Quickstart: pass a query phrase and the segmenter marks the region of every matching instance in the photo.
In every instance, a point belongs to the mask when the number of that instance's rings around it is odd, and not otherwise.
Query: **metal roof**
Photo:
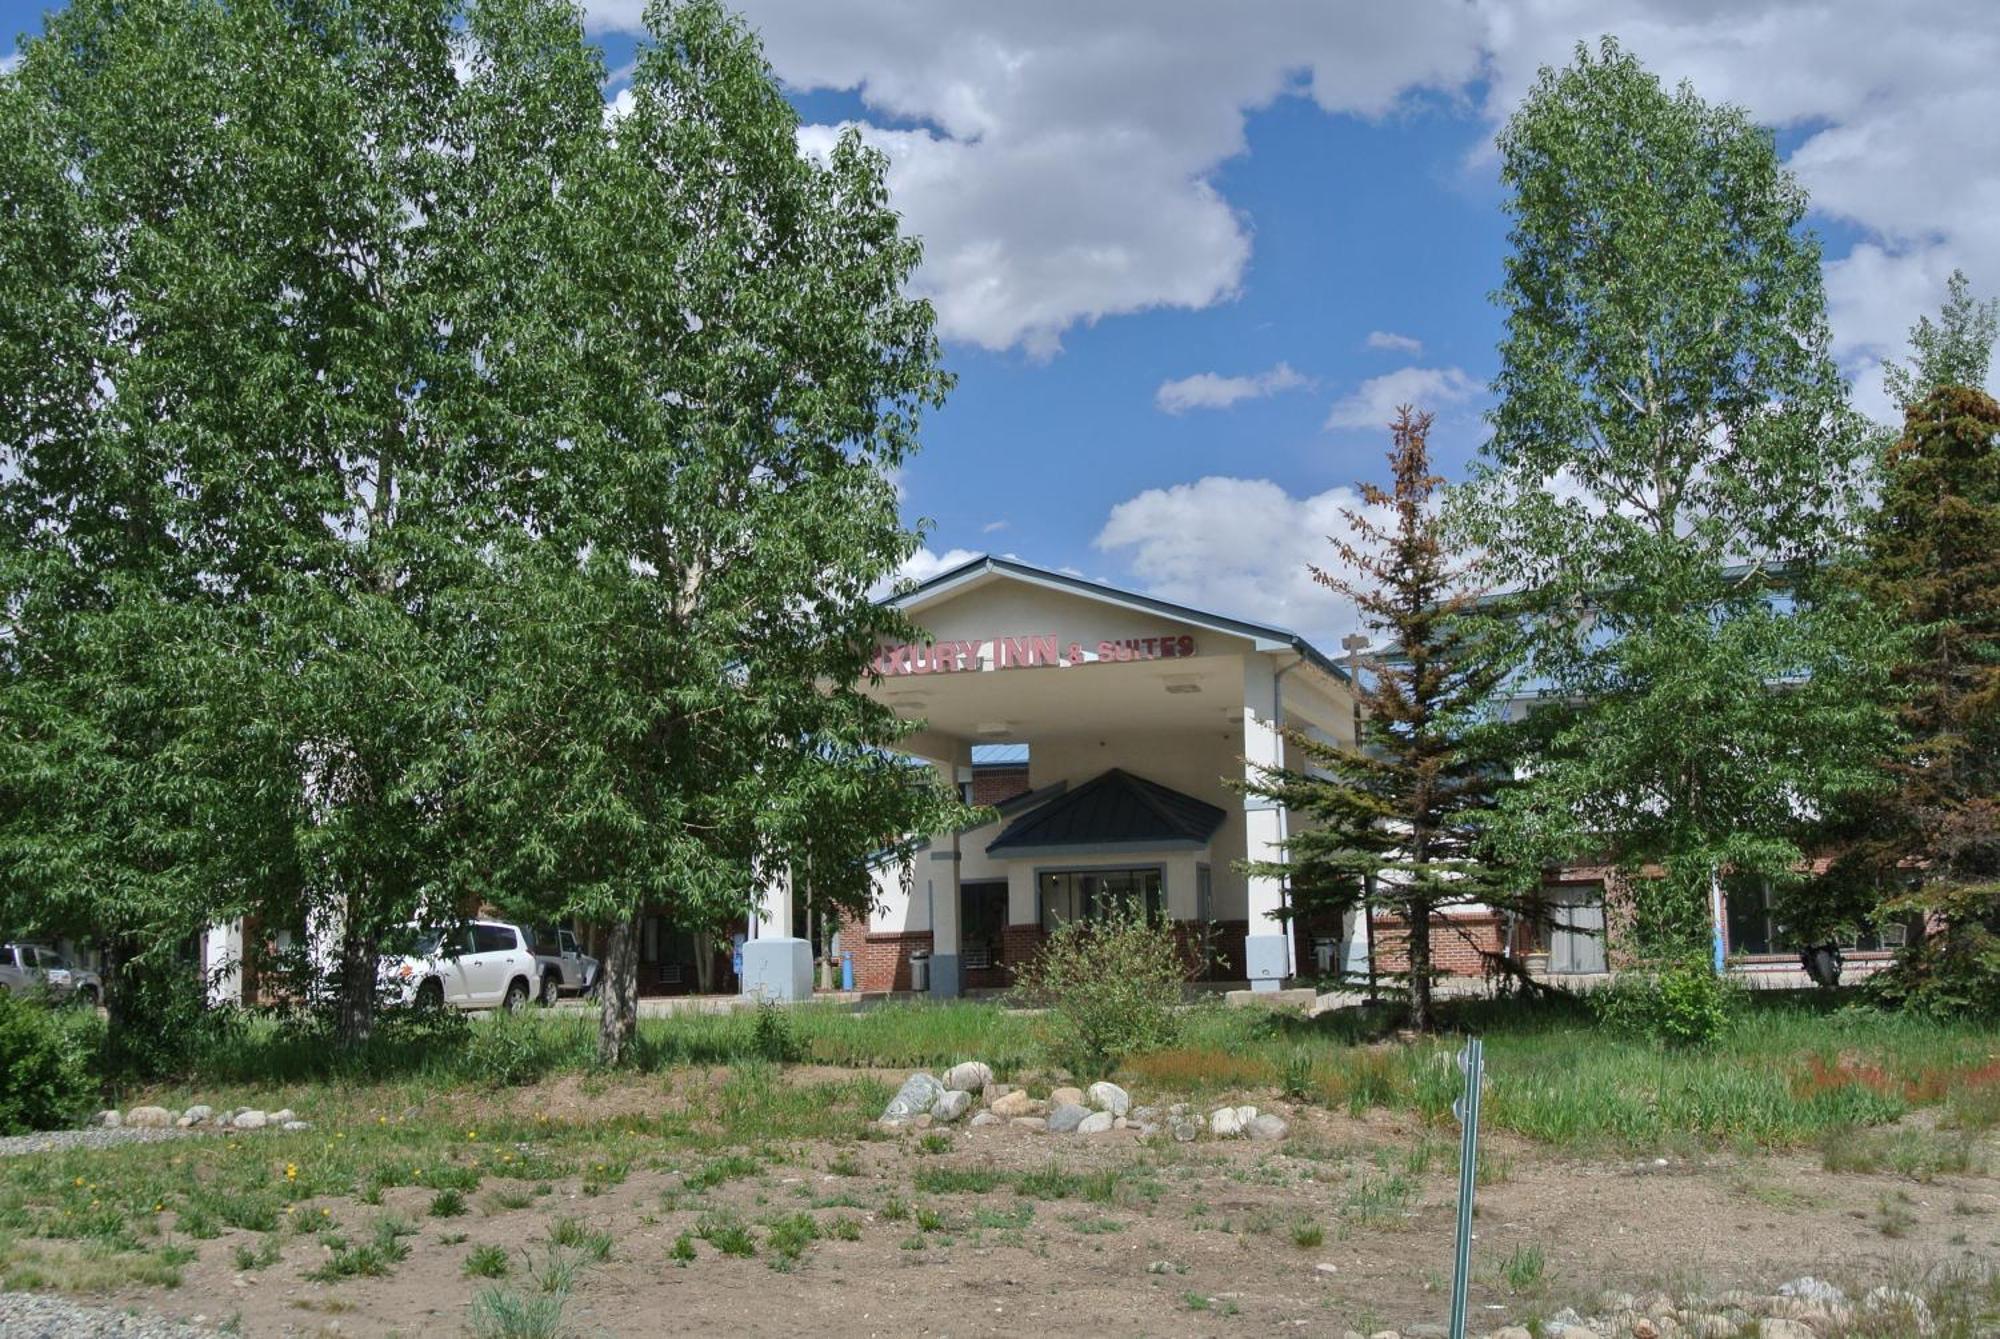
[[[909,589],[883,597],[882,603],[905,609],[986,574],[998,574],[1090,598],[1158,614],[1253,641],[1261,651],[1288,647],[1324,672],[1344,681],[1348,675],[1337,663],[1296,632],[1280,626],[1254,622],[1197,609],[1139,593],[1127,591],[1010,558],[982,555],[938,574]]]
[[[1013,857],[1095,851],[1184,849],[1206,847],[1226,815],[1221,808],[1116,768],[1031,809],[1009,824],[986,848],[990,855]]]

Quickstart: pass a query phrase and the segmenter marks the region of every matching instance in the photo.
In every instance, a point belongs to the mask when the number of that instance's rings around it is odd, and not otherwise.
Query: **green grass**
[[[510,1271],[510,1262],[507,1250],[496,1244],[488,1244],[475,1247],[468,1255],[461,1270],[468,1277],[495,1279],[505,1277]]]

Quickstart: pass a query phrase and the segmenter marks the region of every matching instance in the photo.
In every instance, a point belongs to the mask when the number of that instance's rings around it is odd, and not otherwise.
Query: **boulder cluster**
[[[1282,1139],[1287,1132],[1286,1121],[1274,1114],[1260,1114],[1254,1106],[1220,1107],[1205,1120],[1185,1102],[1163,1108],[1134,1104],[1128,1091],[1109,1081],[1093,1082],[1086,1087],[1058,1086],[1038,1098],[1028,1088],[994,1082],[991,1066],[975,1060],[952,1066],[941,1078],[926,1072],[911,1073],[885,1108],[878,1123],[890,1129],[923,1128],[964,1122],[973,1128],[1005,1125],[1058,1134],[1097,1135],[1129,1130],[1141,1137],[1166,1136],[1187,1143],[1206,1133],[1217,1138]]]
[[[241,1106],[221,1113],[209,1106],[197,1104],[179,1112],[159,1106],[137,1106],[123,1112],[113,1109],[98,1111],[88,1123],[97,1128],[178,1129],[208,1128],[247,1131],[271,1128],[294,1132],[310,1130],[311,1124],[300,1119],[288,1108],[273,1112]]]

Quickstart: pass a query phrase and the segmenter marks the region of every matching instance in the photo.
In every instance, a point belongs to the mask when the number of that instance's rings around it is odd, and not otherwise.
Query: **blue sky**
[[[1879,360],[1900,353],[1909,322],[1937,304],[1952,266],[1964,266],[1981,293],[2000,289],[2000,110],[2000,9],[1982,0],[1924,0],[1890,13],[1875,0],[1432,0],[1097,0],[1012,0],[996,7],[911,0],[739,0],[801,112],[808,150],[852,122],[890,155],[892,197],[928,250],[915,286],[937,303],[958,388],[901,480],[910,519],[932,522],[915,575],[970,552],[992,551],[1336,639],[1352,613],[1306,580],[1358,479],[1380,477],[1389,408],[1406,396],[1439,414],[1432,445],[1445,474],[1459,476],[1475,450],[1500,324],[1490,300],[1507,246],[1490,140],[1544,62],[1565,60],[1573,43],[1609,30],[1668,79],[1688,78],[1708,98],[1740,102],[1778,131],[1780,147],[1815,197],[1837,349],[1863,407],[1880,412]],[[588,13],[613,70],[629,61],[640,0],[597,0]],[[38,27],[40,5],[0,0],[0,28]]]

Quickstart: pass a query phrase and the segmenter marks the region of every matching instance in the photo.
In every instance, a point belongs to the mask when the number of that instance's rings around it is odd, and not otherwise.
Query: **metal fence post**
[[[1452,1339],[1464,1339],[1467,1316],[1467,1292],[1469,1280],[1469,1260],[1478,1147],[1478,1127],[1483,1068],[1483,1044],[1477,1037],[1469,1039],[1457,1061],[1465,1076],[1463,1094],[1453,1108],[1462,1125],[1455,1253],[1449,1333]]]

